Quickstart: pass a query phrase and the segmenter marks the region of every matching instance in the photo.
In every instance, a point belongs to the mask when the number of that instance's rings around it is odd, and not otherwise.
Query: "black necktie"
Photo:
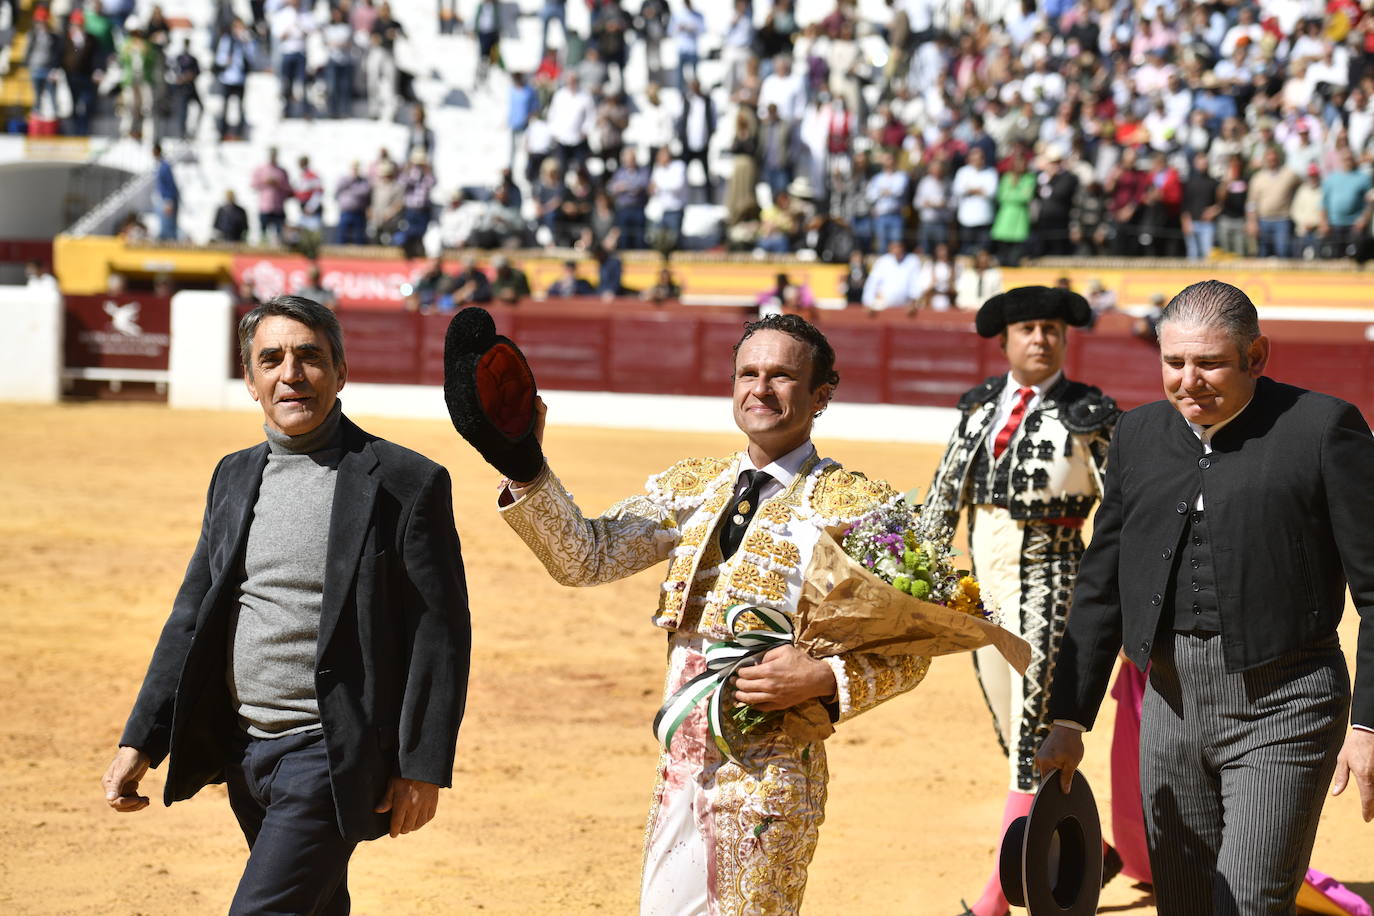
[[[723,557],[728,560],[738,549],[743,539],[744,533],[757,510],[762,489],[773,479],[767,473],[757,470],[746,470],[742,474],[746,486],[741,496],[737,498],[728,512],[720,532],[720,544]]]

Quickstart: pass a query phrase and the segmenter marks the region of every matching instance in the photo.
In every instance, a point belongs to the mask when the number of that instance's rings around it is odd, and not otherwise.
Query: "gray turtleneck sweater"
[[[332,506],[341,448],[341,406],[337,401],[326,420],[312,432],[293,437],[266,426],[269,453],[247,538],[244,581],[240,591],[236,617],[230,628],[228,683],[241,726],[255,737],[273,737],[307,730],[320,725],[314,675]]]

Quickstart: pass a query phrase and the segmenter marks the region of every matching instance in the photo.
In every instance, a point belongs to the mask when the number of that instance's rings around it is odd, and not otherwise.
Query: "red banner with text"
[[[320,285],[333,293],[341,306],[366,305],[372,308],[401,308],[403,304],[401,286],[412,281],[415,274],[423,270],[423,262],[408,263],[402,260],[391,259],[339,258],[323,257],[319,259]],[[311,262],[300,256],[285,256],[247,254],[235,256],[232,263],[232,275],[236,285],[250,284],[256,296],[263,300],[285,294],[293,294],[311,285],[310,272]]]

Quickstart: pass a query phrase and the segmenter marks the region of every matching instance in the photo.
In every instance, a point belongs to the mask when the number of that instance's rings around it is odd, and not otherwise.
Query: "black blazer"
[[[1055,668],[1049,715],[1091,726],[1104,693],[1116,653],[1121,649],[1143,671],[1160,628],[1173,556],[1200,491],[1203,495],[1221,619],[1226,671],[1248,670],[1334,634],[1344,609],[1347,579],[1360,617],[1352,722],[1374,727],[1374,436],[1356,407],[1339,399],[1260,378],[1252,402],[1214,437],[1210,456],[1171,403],[1162,400],[1128,412],[1120,420],[1108,454],[1105,494],[1095,517],[1093,539],[1081,562],[1064,644]]]
[[[464,711],[470,651],[470,628],[466,589],[446,470],[420,455],[363,432],[344,417],[343,446],[332,509],[317,654],[316,687],[340,829],[346,839],[372,839],[388,831],[389,815],[373,813],[392,775],[450,786],[458,728]],[[191,797],[205,784],[222,781],[227,748],[238,727],[226,681],[229,627],[244,574],[245,546],[269,447],[264,443],[222,458],[211,481],[200,538],[120,742],[146,752],[155,766],[170,755],[164,797],[165,804]]]

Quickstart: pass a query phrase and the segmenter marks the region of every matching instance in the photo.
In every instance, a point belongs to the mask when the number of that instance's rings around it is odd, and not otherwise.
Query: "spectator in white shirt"
[[[926,256],[932,255],[938,245],[948,243],[951,213],[951,197],[950,186],[946,176],[946,165],[943,159],[933,159],[926,174],[918,183],[915,194],[915,204],[919,218],[919,251]]]
[[[649,191],[651,208],[657,211],[658,217],[650,226],[660,234],[660,251],[678,247],[688,194],[687,170],[684,162],[673,158],[671,150],[665,145],[659,149],[650,176]]]
[[[566,75],[565,84],[554,93],[550,101],[546,115],[549,130],[556,145],[559,159],[565,170],[569,164],[580,165],[586,161],[590,152],[587,139],[595,118],[595,103],[590,93],[582,89],[580,79],[574,71]]]
[[[904,224],[902,211],[908,191],[908,179],[905,173],[896,171],[894,156],[890,153],[884,153],[881,160],[882,170],[869,180],[866,192],[874,222],[876,243],[879,250],[888,250],[891,242],[904,240]]]
[[[279,60],[279,79],[284,118],[296,116],[296,87],[299,83],[303,103],[306,80],[306,48],[308,39],[316,32],[317,27],[312,15],[300,9],[298,0],[284,0],[282,6],[273,13],[270,22],[271,34]]]
[[[995,213],[995,202],[999,179],[995,169],[987,165],[982,148],[974,147],[969,152],[967,163],[956,172],[951,189],[951,193],[956,203],[956,219],[960,231],[961,253],[970,254],[988,247],[990,229]]]
[[[919,258],[907,251],[904,243],[899,239],[891,242],[886,253],[876,260],[864,286],[862,300],[864,307],[876,311],[891,308],[901,308],[910,306],[917,287],[921,265]]]
[[[758,109],[760,116],[766,113],[770,104],[776,105],[778,113],[783,120],[793,123],[797,122],[804,113],[805,99],[805,88],[801,79],[793,73],[792,59],[784,55],[776,58],[773,73],[763,79],[759,92]]]

